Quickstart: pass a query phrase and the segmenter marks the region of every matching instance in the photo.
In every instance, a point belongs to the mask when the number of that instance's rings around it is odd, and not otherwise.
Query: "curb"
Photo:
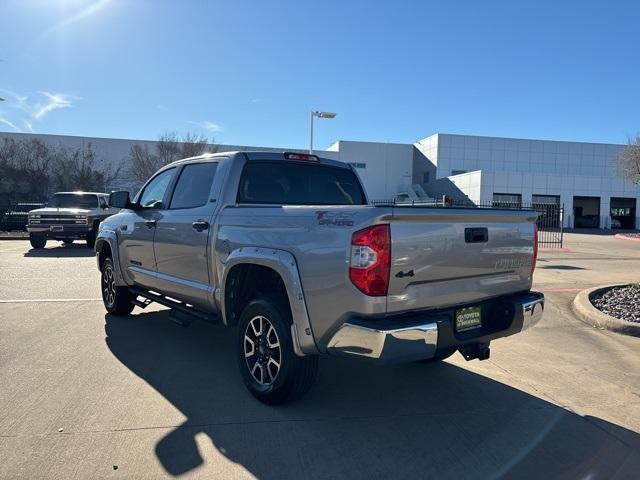
[[[591,326],[627,335],[636,336],[640,336],[640,323],[636,323],[630,322],[613,317],[602,312],[592,305],[590,298],[592,295],[606,289],[621,286],[625,286],[628,284],[619,284],[600,286],[581,291],[574,299],[572,303],[572,308],[578,319]]]
[[[636,242],[640,242],[640,237],[631,237],[624,234],[617,234],[614,236],[616,239],[629,241]]]

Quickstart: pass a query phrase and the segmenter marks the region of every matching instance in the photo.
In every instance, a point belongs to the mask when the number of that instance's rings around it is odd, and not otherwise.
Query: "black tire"
[[[318,357],[314,355],[310,356],[300,357],[294,353],[291,335],[291,315],[288,305],[276,298],[265,296],[253,300],[247,304],[240,317],[238,328],[237,356],[240,372],[245,385],[253,396],[265,404],[274,405],[288,403],[301,397],[309,390],[315,381],[318,365]],[[252,344],[254,354],[247,356],[246,352],[251,350]],[[279,364],[277,370],[272,360]],[[258,329],[256,322],[263,322]],[[260,329],[261,335],[255,335]],[[277,342],[278,348],[273,347]],[[262,383],[258,377],[262,377]],[[258,362],[262,365],[257,367]]]
[[[419,363],[434,363],[442,361],[450,357],[455,353],[456,353],[457,349],[453,348],[454,349],[448,349],[441,352],[440,352],[433,357],[428,359],[420,360]]]
[[[101,269],[101,291],[104,306],[108,313],[115,315],[129,315],[135,306],[131,302],[134,298],[133,294],[125,287],[115,285],[115,273],[112,259],[109,257],[103,261]]]
[[[38,234],[31,233],[29,237],[30,243],[33,249],[41,249],[45,248],[47,240],[47,239],[46,235]]]
[[[86,239],[86,244],[87,248],[93,249],[95,245],[96,237],[96,229],[94,225],[94,228],[87,234]]]
[[[72,239],[62,239],[63,244],[66,245],[72,244],[74,240]]]

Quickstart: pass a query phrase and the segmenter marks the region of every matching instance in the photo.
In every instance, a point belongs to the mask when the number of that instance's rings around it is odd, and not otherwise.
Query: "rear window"
[[[349,169],[317,164],[301,163],[278,161],[254,161],[246,163],[240,182],[238,197],[238,203],[251,203],[297,205],[365,205],[365,198],[359,182],[355,174]]]
[[[69,193],[54,194],[50,202],[50,206],[61,208],[72,208],[91,209],[97,207],[98,203],[96,195],[88,195]]]

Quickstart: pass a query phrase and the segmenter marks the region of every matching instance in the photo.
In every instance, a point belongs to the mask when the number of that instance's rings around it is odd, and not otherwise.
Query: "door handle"
[[[152,219],[145,221],[145,224],[147,228],[152,229],[150,228],[155,228],[156,226],[157,221],[153,219]]]
[[[192,226],[196,231],[201,232],[208,229],[209,227],[209,223],[203,220],[198,220],[194,222],[193,221]]]

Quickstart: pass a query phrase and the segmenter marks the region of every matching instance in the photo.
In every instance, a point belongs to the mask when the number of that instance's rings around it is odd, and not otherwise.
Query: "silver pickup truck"
[[[314,382],[319,354],[340,355],[382,363],[442,360],[459,350],[467,360],[488,358],[490,340],[513,335],[535,324],[543,315],[544,295],[530,291],[537,253],[536,212],[516,210],[369,205],[359,178],[350,165],[299,153],[229,152],[180,160],[159,170],[131,201],[128,192],[112,192],[109,203],[123,211],[101,222],[95,246],[104,304],[109,314],[124,315],[153,301],[171,308],[178,316],[213,321],[237,328],[237,358],[243,381],[254,396],[268,404],[284,403],[303,395]]]

